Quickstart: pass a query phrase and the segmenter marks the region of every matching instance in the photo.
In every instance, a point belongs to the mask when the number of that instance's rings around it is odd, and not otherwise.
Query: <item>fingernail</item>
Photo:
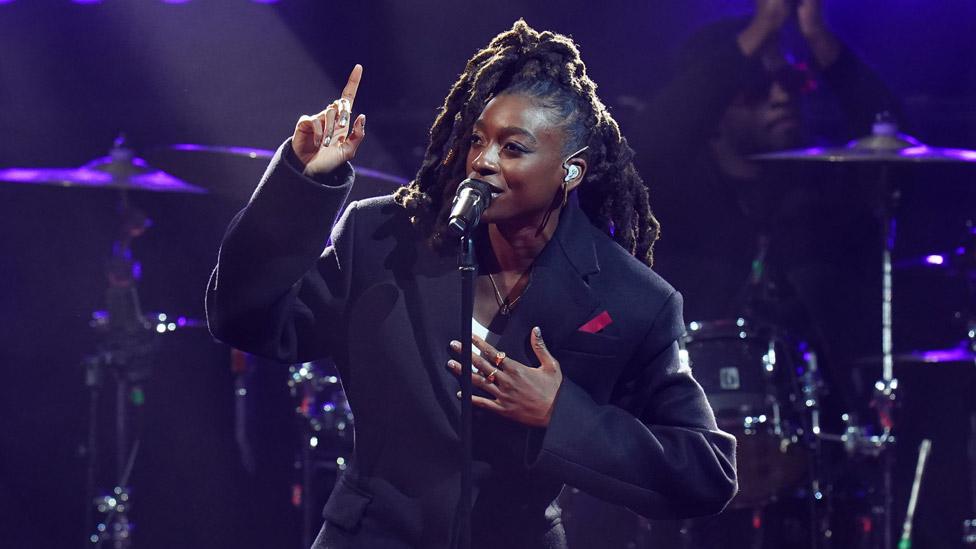
[[[457,391],[456,396],[459,399],[463,398],[462,397],[462,393],[461,391]]]
[[[455,369],[461,368],[460,367],[460,363],[457,363],[459,362],[453,360],[449,360],[447,364],[448,368]]]
[[[362,123],[361,127],[364,132],[365,129],[366,120],[366,116],[364,113],[362,116]]]
[[[461,344],[459,341],[453,340],[450,343],[450,347],[455,350],[460,350],[461,348]]]
[[[330,145],[331,141],[331,136],[327,136],[322,142],[322,146],[324,146],[326,147]]]
[[[349,112],[345,111],[341,113],[341,114],[339,122],[340,127],[344,127],[348,125],[349,117]]]
[[[542,336],[541,328],[537,326],[533,328],[533,332],[534,334],[537,338],[541,338]]]

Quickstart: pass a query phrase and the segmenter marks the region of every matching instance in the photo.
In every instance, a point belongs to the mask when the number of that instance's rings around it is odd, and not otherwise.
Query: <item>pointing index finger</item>
[[[350,107],[350,111],[355,99],[357,93],[363,70],[362,64],[356,64],[353,68],[350,74],[347,82],[341,94],[341,98],[348,100]]]

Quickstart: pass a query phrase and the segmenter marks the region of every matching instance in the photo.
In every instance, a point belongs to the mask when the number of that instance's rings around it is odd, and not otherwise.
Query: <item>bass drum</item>
[[[758,508],[775,500],[787,490],[797,488],[810,476],[810,450],[801,443],[809,429],[809,413],[815,411],[816,401],[809,388],[817,385],[810,379],[815,372],[805,361],[798,345],[781,330],[771,326],[755,325],[740,319],[706,322],[691,322],[683,340],[682,359],[687,360],[697,381],[702,385],[720,428],[736,437],[739,492],[730,505],[730,509]]]

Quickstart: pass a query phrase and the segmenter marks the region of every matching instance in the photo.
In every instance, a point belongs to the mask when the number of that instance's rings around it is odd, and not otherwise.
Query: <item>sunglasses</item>
[[[805,63],[787,63],[774,70],[757,70],[746,83],[743,89],[743,96],[745,101],[751,103],[759,102],[768,97],[770,89],[774,83],[778,83],[786,92],[792,95],[805,95],[817,89],[817,83],[811,70]]]

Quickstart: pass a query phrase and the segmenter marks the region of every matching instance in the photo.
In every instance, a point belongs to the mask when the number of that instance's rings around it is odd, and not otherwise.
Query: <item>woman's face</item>
[[[481,218],[486,223],[510,223],[538,226],[547,210],[551,208],[565,176],[563,164],[564,131],[551,120],[552,113],[525,95],[499,95],[489,102],[474,125],[466,161],[467,177],[475,177],[495,186],[499,192]]]

